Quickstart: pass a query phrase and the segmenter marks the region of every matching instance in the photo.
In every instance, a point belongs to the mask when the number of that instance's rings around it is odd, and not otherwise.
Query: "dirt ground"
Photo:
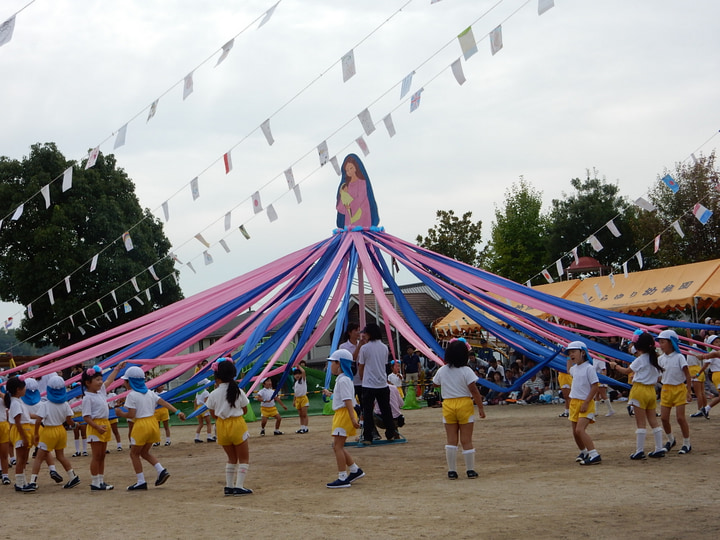
[[[718,533],[720,518],[717,508],[718,423],[720,418],[690,418],[693,451],[685,456],[677,455],[677,446],[665,459],[636,462],[628,459],[634,448],[635,421],[627,415],[624,403],[616,403],[616,416],[602,417],[589,429],[603,458],[602,465],[579,467],[567,419],[558,417],[562,406],[546,405],[487,407],[487,418],[476,424],[474,442],[477,449],[476,467],[481,477],[473,481],[465,478],[461,455],[458,466],[460,480],[447,480],[440,409],[405,410],[407,423],[402,432],[409,442],[349,450],[367,475],[348,489],[328,490],[324,484],[336,477],[334,458],[330,448],[330,417],[310,417],[310,434],[296,435],[297,418],[283,419],[284,435],[259,437],[259,422],[250,424],[250,468],[245,485],[255,493],[244,497],[223,497],[225,452],[214,443],[193,444],[194,424],[173,428],[173,444],[153,450],[172,476],[164,486],[130,494],[124,488],[135,481],[126,447],[123,452],[111,451],[106,460],[106,482],[115,484],[115,491],[99,493],[89,491],[89,458],[70,458],[83,483],[69,491],[51,481],[43,468],[38,491],[32,494],[15,493],[10,486],[0,486],[4,521],[0,538],[36,537],[43,538],[117,538],[130,535],[148,538],[232,538],[244,533],[256,539],[298,536],[314,538],[486,538],[497,539],[544,538],[687,538]],[[156,473],[146,465],[147,479],[154,479]]]

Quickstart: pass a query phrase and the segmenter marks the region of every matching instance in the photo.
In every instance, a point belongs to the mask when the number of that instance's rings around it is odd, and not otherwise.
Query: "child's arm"
[[[15,425],[21,437],[23,444],[26,448],[29,447],[29,442],[26,434],[22,426],[21,419],[21,414],[19,413],[15,416],[14,421]]]
[[[38,416],[36,416],[35,428],[34,433],[34,444],[36,447],[39,443],[39,432],[42,422],[42,418]]]
[[[305,380],[306,378],[306,373],[304,369],[299,365],[295,368],[300,372],[301,376],[301,380]]]
[[[169,409],[172,413],[177,414],[181,420],[181,421],[185,421],[186,417],[185,414],[173,405],[161,398],[158,399],[158,404]]]
[[[599,384],[600,383],[596,382],[592,384],[591,389],[586,398],[580,406],[580,412],[586,412],[590,402],[592,402],[599,389]]]
[[[618,365],[616,362],[613,361],[609,363],[609,364],[611,368],[622,374],[628,374],[632,373],[632,369]]]
[[[283,403],[279,397],[280,396],[276,396],[275,399],[275,401],[279,403],[284,409],[284,410],[288,410],[284,403]]]
[[[116,365],[110,373],[104,384],[108,389],[115,380],[118,374],[126,365],[126,360]]]
[[[343,402],[347,410],[352,422],[354,428],[359,429],[360,425],[356,415],[354,408],[352,404],[352,399],[345,399]]]
[[[473,383],[468,384],[468,389],[469,389],[474,401],[478,408],[478,413],[480,418],[484,418],[486,417],[483,406],[483,399],[479,391],[475,382],[471,382]]]
[[[128,419],[134,419],[136,415],[136,409],[132,408],[128,408],[128,410],[127,411],[123,411],[120,407],[116,407],[115,410],[117,416],[122,417]],[[83,418],[87,419],[86,420],[86,422],[89,417],[87,416]]]
[[[66,423],[70,428],[74,428],[75,426],[75,422],[73,418],[73,416],[67,416],[66,419]]]
[[[692,378],[690,373],[689,368],[686,364],[684,367],[683,365],[683,374],[684,372],[686,378],[687,392],[687,399],[688,403],[692,401]]]

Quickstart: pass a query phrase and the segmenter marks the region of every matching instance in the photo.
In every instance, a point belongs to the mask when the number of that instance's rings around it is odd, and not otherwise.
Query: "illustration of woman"
[[[379,222],[379,216],[370,181],[363,164],[356,154],[348,154],[342,164],[342,176],[340,185],[338,189],[336,206],[337,212],[337,228],[343,228],[378,226]]]

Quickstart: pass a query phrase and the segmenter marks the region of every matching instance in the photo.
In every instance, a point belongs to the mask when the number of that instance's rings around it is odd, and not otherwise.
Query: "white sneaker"
[[[615,414],[615,411],[611,409],[611,410],[607,411],[609,412],[604,416],[609,417]]]

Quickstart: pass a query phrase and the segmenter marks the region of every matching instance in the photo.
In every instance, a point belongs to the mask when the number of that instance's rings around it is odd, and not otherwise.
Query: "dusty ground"
[[[674,449],[664,460],[631,461],[627,458],[634,448],[634,420],[629,418],[622,403],[617,403],[618,415],[601,419],[589,429],[604,460],[599,466],[581,467],[574,462],[576,454],[567,419],[558,417],[561,407],[551,405],[487,407],[488,417],[477,425],[474,438],[480,479],[464,479],[464,466],[459,463],[460,480],[448,481],[444,459],[444,432],[439,408],[405,411],[408,422],[402,431],[409,443],[350,450],[367,475],[349,489],[327,490],[324,483],[335,479],[335,464],[329,445],[330,417],[311,417],[309,435],[296,435],[297,418],[283,420],[284,436],[258,437],[259,422],[251,424],[251,465],[245,485],[256,492],[248,497],[223,497],[225,452],[215,444],[193,444],[194,425],[173,428],[173,446],[153,449],[173,476],[164,486],[139,493],[127,493],[124,488],[135,480],[127,450],[107,455],[106,480],[117,487],[112,493],[89,492],[89,458],[71,458],[83,482],[73,490],[64,490],[50,480],[45,469],[41,473],[39,490],[33,494],[14,493],[11,486],[0,486],[4,522],[0,538],[36,537],[43,538],[119,538],[130,534],[148,538],[231,538],[245,533],[256,539],[298,536],[313,538],[508,538],[686,538],[713,535],[720,529],[717,471],[720,447],[717,443],[720,418],[690,419],[693,453],[679,457]],[[147,478],[154,478],[154,471],[146,467]]]

